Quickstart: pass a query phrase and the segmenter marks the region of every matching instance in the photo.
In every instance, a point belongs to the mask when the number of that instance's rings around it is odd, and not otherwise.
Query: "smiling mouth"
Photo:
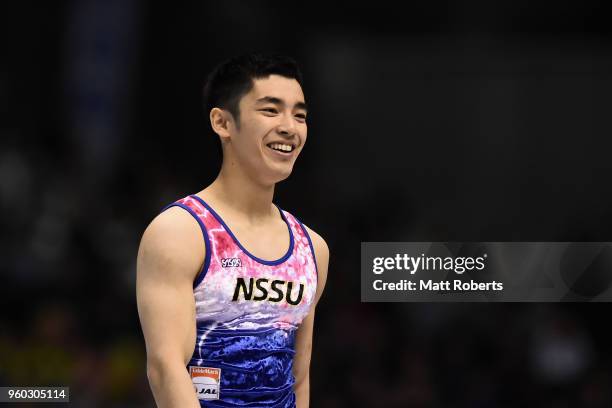
[[[289,155],[295,150],[295,146],[291,144],[281,143],[270,143],[266,145],[266,146],[272,150],[273,150],[279,153]]]

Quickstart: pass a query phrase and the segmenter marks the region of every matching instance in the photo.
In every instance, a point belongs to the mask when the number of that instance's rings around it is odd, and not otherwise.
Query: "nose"
[[[284,136],[293,136],[296,132],[296,124],[294,119],[291,114],[283,114],[281,118],[280,122],[277,128],[278,133]]]

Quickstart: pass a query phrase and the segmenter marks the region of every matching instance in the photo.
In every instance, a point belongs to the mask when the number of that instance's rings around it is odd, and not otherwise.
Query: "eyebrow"
[[[265,96],[256,100],[256,103],[270,103],[278,105],[283,105],[285,104],[283,100],[279,98],[270,96]],[[297,109],[301,109],[307,111],[307,106],[305,102],[298,102],[294,105]]]

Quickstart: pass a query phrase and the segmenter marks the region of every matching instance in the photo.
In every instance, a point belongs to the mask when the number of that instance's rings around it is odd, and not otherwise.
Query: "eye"
[[[306,119],[306,114],[300,113],[298,114],[296,114],[295,117],[299,119],[301,121],[305,121]]]
[[[269,113],[273,114],[277,114],[278,113],[277,109],[273,108],[262,108],[264,109],[260,109],[260,111]]]

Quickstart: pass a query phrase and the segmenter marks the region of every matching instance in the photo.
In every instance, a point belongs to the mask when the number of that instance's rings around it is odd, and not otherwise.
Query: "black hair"
[[[205,112],[207,116],[214,107],[229,110],[239,127],[239,100],[251,90],[254,84],[253,80],[264,78],[274,74],[297,80],[302,87],[302,75],[298,65],[295,60],[287,56],[253,53],[234,57],[227,60],[215,67],[208,77],[203,91]]]

